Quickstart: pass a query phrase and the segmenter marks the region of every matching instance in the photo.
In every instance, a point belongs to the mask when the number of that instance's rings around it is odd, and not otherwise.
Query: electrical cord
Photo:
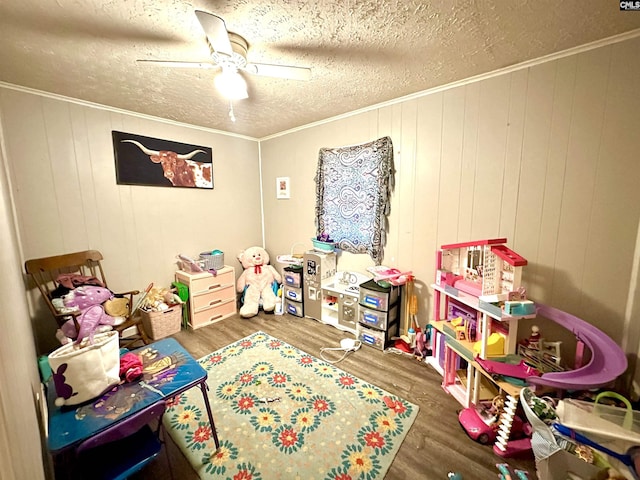
[[[320,349],[320,355],[322,359],[328,363],[332,364],[336,364],[345,359],[347,355],[351,352],[355,352],[361,347],[362,343],[360,340],[356,340],[347,338],[341,340],[340,345],[342,346],[333,348],[328,347],[324,347]],[[336,360],[330,360],[324,356],[324,352],[336,352],[341,350],[343,353],[341,357]]]

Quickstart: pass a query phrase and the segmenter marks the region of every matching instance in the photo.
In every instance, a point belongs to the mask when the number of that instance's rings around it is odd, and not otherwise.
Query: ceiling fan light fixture
[[[247,85],[245,80],[237,71],[223,70],[220,74],[215,77],[214,82],[216,88],[224,97],[230,100],[239,100],[248,98]]]

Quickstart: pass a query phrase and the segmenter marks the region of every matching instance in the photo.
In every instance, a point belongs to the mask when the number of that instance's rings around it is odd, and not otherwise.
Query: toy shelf
[[[526,315],[516,316],[505,313],[496,308],[489,309],[483,305],[479,298],[447,286],[432,284],[434,291],[434,320],[437,322],[442,322],[440,309],[441,303],[441,296],[444,295],[446,303],[450,297],[480,313],[481,318],[479,335],[482,343],[480,354],[481,358],[486,358],[487,340],[491,332],[491,319],[498,321],[507,326],[508,331],[512,333],[506,338],[505,354],[511,353],[515,353],[517,341],[516,335],[512,332],[517,332],[518,319],[534,319],[536,315]],[[473,353],[473,346],[471,349]]]
[[[478,374],[486,377],[502,391],[508,394],[515,396],[519,394],[521,388],[505,381],[496,380],[477,363],[474,359],[473,342],[462,340],[458,340],[453,337],[443,328],[446,321],[436,321],[430,320],[429,325],[445,337],[446,348],[450,349],[466,361],[473,367],[472,375],[467,377],[467,389],[469,392],[468,399],[466,394],[463,395],[457,394],[453,396],[460,401],[463,396],[466,400],[459,402],[466,407],[473,403],[477,405],[479,388],[481,379]],[[442,374],[444,373],[437,362],[433,362],[435,357],[427,357],[432,359],[428,362]],[[452,389],[453,385],[447,385],[446,390]],[[460,388],[464,382],[459,385],[455,383]]]
[[[432,284],[431,287],[435,290],[455,299],[481,313],[485,314],[498,321],[507,322],[514,320],[535,318],[536,314],[528,315],[510,315],[501,310],[483,305],[479,298],[451,287],[444,287],[436,284]]]

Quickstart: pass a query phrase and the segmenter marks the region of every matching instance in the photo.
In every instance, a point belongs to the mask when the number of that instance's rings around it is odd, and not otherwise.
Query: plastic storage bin
[[[356,333],[357,337],[363,344],[382,350],[384,350],[390,342],[392,338],[398,336],[399,323],[396,322],[388,326],[390,327],[385,331],[367,327],[359,323],[356,328]]]
[[[556,410],[561,423],[573,429],[589,435],[613,450],[620,450],[625,451],[630,445],[640,445],[640,411],[633,410],[629,400],[613,392],[602,392],[596,398],[594,403],[567,398],[560,401]],[[600,399],[608,397],[622,400],[628,408],[622,408],[600,403]]]
[[[290,287],[299,288],[302,286],[302,266],[292,266],[284,268],[284,274],[283,276],[285,285]]]
[[[302,288],[298,288],[286,287],[284,289],[284,297],[291,300],[298,302],[302,302],[303,300],[303,295]]]
[[[299,317],[304,317],[303,303],[292,301],[286,298],[284,300],[284,311],[289,314]]]
[[[359,309],[359,322],[362,324],[372,328],[383,330],[387,330],[387,325],[393,322],[397,319],[398,311],[397,305],[395,305],[387,312],[382,312],[378,310],[367,308],[361,305]]]
[[[359,296],[359,303],[363,306],[382,311],[386,311],[392,305],[397,301],[399,288],[398,286],[385,287],[379,286],[374,280],[370,280],[360,285]]]

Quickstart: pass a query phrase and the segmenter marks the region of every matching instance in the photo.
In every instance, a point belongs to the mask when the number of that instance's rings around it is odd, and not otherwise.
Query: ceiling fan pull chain
[[[235,122],[236,120],[234,113],[232,101],[230,99],[229,104],[229,116],[232,122]]]

